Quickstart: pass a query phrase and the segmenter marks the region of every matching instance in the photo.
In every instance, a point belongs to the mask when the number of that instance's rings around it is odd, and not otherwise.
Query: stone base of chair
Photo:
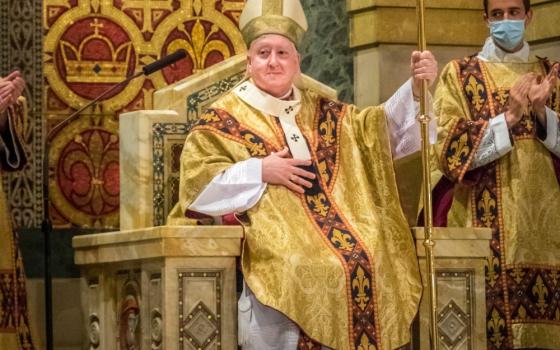
[[[240,244],[243,232],[241,227],[218,227],[164,226],[135,230],[74,237],[75,263],[81,266],[81,282],[82,304],[88,337],[84,348],[114,350],[128,348],[159,350],[237,349],[236,258],[240,253]]]
[[[491,229],[455,228],[435,228],[433,232],[435,245],[434,250],[437,293],[437,318],[436,322],[438,330],[437,349],[469,350],[480,349],[486,349],[485,267],[487,257],[491,254],[489,243],[491,235]],[[426,258],[424,244],[424,228],[414,228],[413,231],[416,241],[417,252],[424,285],[424,292],[420,308],[419,327],[413,349],[430,350],[430,336],[429,332],[430,318],[430,312]]]

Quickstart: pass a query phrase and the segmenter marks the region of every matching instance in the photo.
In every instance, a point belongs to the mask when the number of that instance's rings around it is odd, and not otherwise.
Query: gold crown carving
[[[91,25],[94,29],[94,33],[84,38],[77,49],[73,44],[61,39],[62,56],[66,71],[66,78],[67,82],[76,83],[118,83],[126,78],[128,69],[132,46],[132,42],[127,42],[116,48],[109,38],[99,33],[99,28],[103,28],[103,24],[99,23],[97,17]],[[106,45],[111,55],[111,61],[86,60],[82,60],[82,54],[92,41],[100,41]],[[117,59],[123,50],[125,50],[125,58],[120,60]],[[68,58],[67,50],[73,53],[76,59]]]

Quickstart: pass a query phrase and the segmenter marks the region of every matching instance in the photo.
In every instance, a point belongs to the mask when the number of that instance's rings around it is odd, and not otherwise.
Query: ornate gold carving
[[[365,335],[367,334],[363,334],[360,340],[360,343],[358,347],[358,350],[377,350],[375,346],[369,342],[369,338]]]
[[[179,39],[174,40],[169,44],[168,51],[173,52],[179,49],[186,49],[194,64],[193,71],[194,73],[205,68],[207,58],[210,53],[216,51],[218,52],[226,59],[231,56],[228,46],[222,41],[210,38],[214,33],[218,32],[219,28],[217,25],[213,24],[209,33],[206,34],[204,27],[200,22],[200,19],[197,19],[191,34],[187,31],[184,24],[177,25],[177,29],[185,34],[188,39],[189,40]]]
[[[315,196],[307,196],[307,202],[313,206],[313,211],[323,217],[326,217],[330,208],[327,204],[326,206],[327,200],[323,193],[321,193]]]
[[[537,306],[539,308],[539,312],[544,315],[548,306],[548,305],[545,298],[548,296],[549,292],[543,281],[541,276],[540,275],[537,277],[536,284],[533,286],[532,291],[533,295],[538,297]]]
[[[61,8],[65,8],[66,9],[70,8],[70,5],[69,0],[50,0],[47,5],[46,3],[43,10],[43,22],[46,30],[47,28],[48,30],[48,19],[58,14],[61,10]]]
[[[356,271],[357,276],[352,282],[352,288],[359,290],[354,299],[362,311],[364,310],[368,303],[370,298],[365,291],[366,288],[371,288],[369,280],[365,276],[363,269],[359,265]],[[363,337],[362,340],[363,342]],[[369,340],[368,343],[369,345]]]
[[[81,42],[77,48],[69,42],[64,40],[60,41],[62,57],[67,73],[66,80],[71,83],[118,83],[126,78],[129,64],[132,46],[132,42],[126,42],[115,48],[111,40],[99,33],[99,29],[103,27],[103,24],[99,23],[98,17],[89,25],[94,28],[94,33],[88,36]],[[111,53],[112,61],[86,61],[82,60],[82,55],[88,43],[93,41],[100,41],[104,43]],[[124,60],[118,60],[119,54],[124,51],[125,55]],[[75,59],[68,57],[68,51],[72,52]]]
[[[493,212],[496,208],[496,200],[492,198],[490,193],[486,188],[482,195],[482,199],[478,202],[477,208],[482,211],[481,220],[486,227],[491,227],[493,222],[496,218]]]
[[[331,114],[327,113],[328,116],[326,121],[322,122],[319,127],[319,128],[322,133],[321,132],[321,137],[325,143],[327,147],[332,145],[335,141],[334,134],[334,130],[336,126]]]
[[[337,229],[333,229],[333,234],[331,240],[334,244],[338,243],[339,244],[339,248],[351,252],[354,248],[355,244],[351,242],[351,238],[353,238],[348,234],[344,233],[341,231]]]
[[[243,10],[244,4],[245,3],[234,1],[222,0],[222,12],[234,11],[235,12],[240,12]]]
[[[458,140],[453,141],[450,146],[450,149],[452,152],[451,156],[448,157],[449,170],[452,171],[459,167],[463,164],[461,158],[469,154],[470,149],[467,144],[468,138],[468,133],[463,133]]]
[[[484,104],[485,100],[483,94],[485,90],[483,85],[479,83],[475,77],[472,75],[468,78],[467,83],[468,84],[465,88],[465,92],[472,94],[472,102],[477,112],[480,112]]]
[[[90,3],[92,10],[93,13],[99,13],[100,5],[101,5],[100,2],[102,0],[90,0]]]
[[[116,121],[106,117],[88,117],[84,116],[66,127],[63,132],[58,133],[52,140],[52,146],[49,151],[49,168],[54,169],[64,169],[57,172],[55,181],[49,183],[52,203],[75,224],[86,227],[118,227],[119,211],[106,205],[112,203],[118,195],[107,191],[110,180],[109,175],[110,165],[119,161],[117,149],[119,141]],[[79,191],[74,189],[69,193],[63,191],[57,184],[71,176],[68,170],[72,169],[77,164],[83,166],[89,176],[89,181],[80,183]],[[85,210],[74,203],[91,208],[95,212]],[[66,151],[72,149],[71,153]]]
[[[133,73],[171,50],[169,45],[176,37],[178,24],[189,22],[188,29],[191,33],[197,19],[210,33],[212,24],[219,30],[219,35],[214,35],[210,39],[220,38],[229,49],[224,58],[244,52],[246,48],[236,22],[245,3],[238,1],[153,0],[149,1],[133,0],[112,1],[104,0],[44,0],[43,70],[46,82],[43,96],[46,107],[44,119],[54,121],[87,103],[96,94],[105,90],[104,84],[120,81],[120,77]],[[103,100],[94,108],[88,109],[84,113],[104,117],[106,123],[114,123],[117,119],[115,112],[152,108],[152,92],[191,73],[185,69],[167,76],[163,70],[146,77],[139,77]],[[62,199],[53,204],[61,215],[60,224],[71,224],[82,226],[118,227],[118,201],[115,205],[116,212],[104,217],[94,217],[80,210],[75,204],[64,199],[63,195],[67,188],[61,188],[51,178],[49,185],[54,195]],[[60,133],[52,143],[57,152],[50,152],[51,159],[56,160],[61,149],[67,145],[64,135],[73,134],[73,124]],[[96,38],[94,44],[84,51],[79,48],[88,36]],[[221,54],[216,54],[206,64],[215,63]],[[95,51],[95,47],[103,47],[102,52]],[[53,167],[56,176],[60,168]],[[94,68],[101,71],[95,75]],[[209,41],[207,35],[201,39]],[[203,42],[207,47],[210,42]],[[117,134],[118,126],[113,132]]]
[[[490,341],[499,349],[504,339],[501,333],[500,329],[503,329],[505,326],[505,322],[503,318],[499,315],[498,311],[494,308],[492,312],[492,319],[488,321],[487,328],[488,326],[488,331],[493,333],[490,339]]]
[[[123,11],[130,8],[143,10],[143,23],[142,32],[153,32],[152,11],[155,10],[164,10],[171,11],[173,10],[172,1],[170,0],[153,0],[149,1],[141,0],[123,0],[122,5],[122,9]]]

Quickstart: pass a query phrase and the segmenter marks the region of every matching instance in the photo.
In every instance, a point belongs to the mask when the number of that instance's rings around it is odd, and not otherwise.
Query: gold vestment
[[[260,302],[281,312],[295,322],[310,339],[334,349],[393,349],[410,342],[409,328],[417,310],[421,292],[421,285],[413,241],[399,202],[385,115],[382,107],[373,107],[360,111],[355,107],[326,99],[309,90],[302,90],[300,111],[296,119],[309,147],[322,188],[313,194],[299,195],[282,186],[269,185],[259,202],[247,212],[242,259],[243,274],[246,282]],[[189,206],[213,178],[235,163],[254,157],[263,157],[286,147],[283,131],[276,117],[266,115],[244,102],[232,92],[213,104],[188,136],[182,156],[182,164],[180,200],[171,216],[183,216]],[[353,265],[355,261],[371,263],[372,269]],[[368,318],[365,329],[361,329],[356,320]]]
[[[26,350],[34,349],[30,328],[27,304],[26,281],[22,258],[17,242],[17,236],[13,230],[10,212],[2,187],[2,181],[0,181],[0,316],[0,349]],[[5,171],[12,171],[21,169],[25,165],[26,157],[23,147],[23,133],[25,129],[25,118],[21,105],[16,105],[8,109],[8,129],[0,135],[0,170]]]
[[[447,216],[447,226],[468,227],[488,227],[494,229],[491,244],[492,255],[488,261],[486,277],[486,293],[488,349],[535,348],[560,349],[560,188],[557,176],[560,169],[560,163],[537,137],[538,123],[534,115],[527,115],[510,131],[514,149],[495,161],[474,170],[470,168],[490,119],[504,112],[507,105],[509,90],[522,75],[533,72],[544,76],[551,65],[547,61],[534,59],[526,63],[483,62],[474,56],[450,63],[444,68],[435,99],[435,113],[439,118],[437,153],[441,170],[453,187],[453,200]],[[560,113],[560,89],[558,84],[547,106]]]

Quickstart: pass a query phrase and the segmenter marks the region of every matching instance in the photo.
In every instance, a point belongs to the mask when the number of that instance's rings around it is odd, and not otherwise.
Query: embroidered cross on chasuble
[[[537,138],[537,122],[534,116],[526,115],[511,131],[514,146],[510,152],[494,162],[471,171],[470,167],[490,119],[505,111],[509,90],[518,78],[530,71],[544,76],[551,65],[547,61],[535,60],[528,63],[498,63],[484,62],[473,56],[447,64],[442,73],[442,80],[436,93],[435,112],[439,116],[440,134],[438,138],[437,153],[446,178],[435,187],[438,192],[446,182],[453,195],[453,200],[445,210],[450,210],[442,218],[448,226],[493,228],[491,251],[486,270],[486,285],[487,339],[488,349],[537,348],[560,349],[560,233],[560,188],[558,180],[560,173],[560,162]],[[547,106],[560,113],[559,93],[560,89],[558,85]],[[435,216],[443,207],[443,202],[434,204]]]
[[[260,302],[281,312],[297,324],[301,330],[300,348],[316,349],[322,345],[336,349],[393,349],[410,342],[409,327],[417,310],[421,291],[421,285],[412,238],[399,203],[385,116],[382,107],[374,107],[359,111],[355,107],[324,98],[309,90],[294,91],[293,118],[282,124],[283,116],[274,114],[245,95],[255,86],[246,83],[220,99],[205,113],[186,139],[181,178],[185,185],[181,190],[178,213],[184,213],[202,190],[215,176],[237,162],[253,157],[264,157],[288,146],[294,157],[312,160],[317,178],[305,194],[299,195],[282,186],[269,185],[258,204],[247,211],[248,222],[244,222],[245,237],[241,264],[245,281]],[[277,101],[279,107],[275,111],[287,109],[283,104]],[[293,134],[299,136],[298,143],[290,139]]]

